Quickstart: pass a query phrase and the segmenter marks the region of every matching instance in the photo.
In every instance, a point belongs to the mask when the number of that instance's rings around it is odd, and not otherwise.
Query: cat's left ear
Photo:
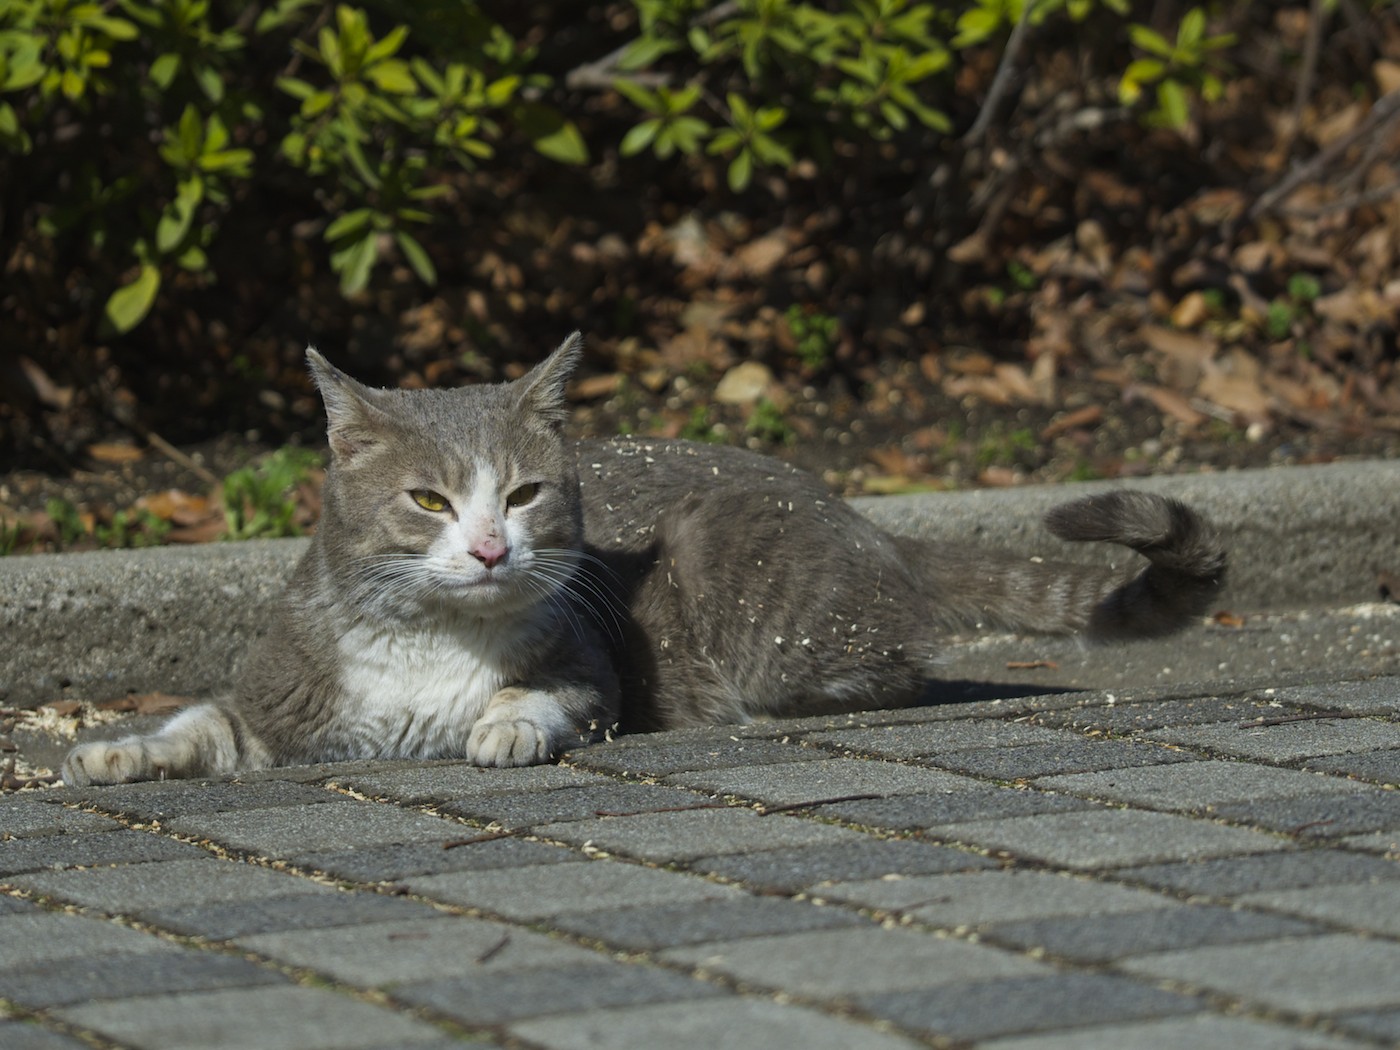
[[[576,369],[582,356],[584,342],[581,333],[575,331],[547,358],[518,381],[521,392],[520,405],[553,426],[561,426],[568,418],[566,388]]]
[[[328,419],[328,440],[333,453],[338,458],[347,459],[378,441],[382,434],[385,418],[382,411],[374,406],[373,401],[381,393],[359,383],[332,365],[313,347],[308,346],[306,356],[309,369],[323,399]]]

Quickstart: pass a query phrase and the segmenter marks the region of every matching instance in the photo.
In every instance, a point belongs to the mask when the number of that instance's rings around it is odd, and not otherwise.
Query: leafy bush
[[[0,7],[0,176],[8,195],[4,258],[19,244],[54,263],[54,282],[110,334],[130,332],[147,317],[165,287],[202,287],[217,279],[209,252],[226,222],[266,219],[257,202],[271,190],[290,198],[298,222],[321,222],[324,258],[347,296],[366,288],[379,262],[397,256],[430,285],[438,270],[419,236],[453,194],[454,174],[494,161],[503,145],[530,147],[561,164],[584,164],[591,157],[580,127],[594,90],[609,96],[608,119],[589,119],[596,151],[723,167],[731,192],[745,192],[761,170],[785,171],[802,160],[818,171],[846,157],[892,146],[921,150],[954,130],[952,81],[973,49],[1012,48],[1017,29],[1089,22],[1138,49],[1120,70],[1120,95],[1155,123],[1181,126],[1193,97],[1218,98],[1229,34],[1209,35],[1204,7],[1186,11],[1173,37],[1129,21],[1127,0],[979,0],[958,4],[895,0],[855,0],[837,5],[781,0],[739,0],[710,6],[694,0],[634,0],[636,34],[610,55],[574,69],[566,92],[539,68],[537,48],[515,37],[474,2],[360,6],[303,0],[251,3],[214,0],[10,0]]]

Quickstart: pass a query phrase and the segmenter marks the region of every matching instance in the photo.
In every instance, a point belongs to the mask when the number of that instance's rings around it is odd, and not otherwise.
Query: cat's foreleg
[[[214,704],[201,704],[180,713],[154,734],[129,736],[115,741],[83,743],[72,749],[63,762],[62,777],[66,785],[77,786],[222,775],[269,765],[272,757],[246,730],[238,716]]]

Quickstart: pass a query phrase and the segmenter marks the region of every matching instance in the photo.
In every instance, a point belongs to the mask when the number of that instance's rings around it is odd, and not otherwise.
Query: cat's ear
[[[313,347],[308,346],[306,356],[309,369],[323,399],[328,419],[328,439],[333,455],[338,459],[347,459],[382,440],[385,420],[384,413],[373,404],[381,393],[359,383],[332,365]]]
[[[522,392],[520,402],[522,407],[553,426],[561,426],[568,418],[566,387],[577,367],[582,356],[584,342],[580,332],[574,332],[546,359],[517,381]]]

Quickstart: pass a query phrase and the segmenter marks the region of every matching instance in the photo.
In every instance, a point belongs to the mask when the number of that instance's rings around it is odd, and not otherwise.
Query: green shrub
[[[365,288],[385,255],[400,259],[429,285],[438,271],[419,235],[449,205],[456,173],[496,161],[502,147],[525,147],[565,164],[586,164],[590,150],[573,117],[588,118],[593,150],[687,165],[695,179],[711,164],[723,165],[731,192],[745,192],[763,169],[785,172],[800,160],[816,173],[849,156],[887,159],[891,148],[921,152],[952,131],[953,79],[973,49],[1005,49],[1017,27],[1085,23],[1121,42],[1120,95],[1152,122],[1180,127],[1193,97],[1218,98],[1232,36],[1209,33],[1205,8],[1191,8],[1170,36],[1129,21],[1127,0],[975,0],[958,4],[895,0],[856,0],[834,5],[782,0],[740,0],[711,6],[694,0],[634,0],[631,39],[600,60],[581,54],[566,90],[541,71],[538,52],[472,2],[331,4],[318,0],[112,0],[9,0],[0,7],[0,179],[7,188],[4,258],[20,243],[52,266],[51,281],[111,334],[134,330],[173,283],[186,290],[216,281],[210,252],[224,225],[246,216],[266,222],[265,198],[275,192],[293,223],[319,223],[325,243],[321,257],[348,296]],[[608,48],[607,31],[580,25],[577,7],[560,7],[560,25],[540,27],[541,39],[565,25],[598,52]],[[52,287],[34,292],[41,311],[53,298]]]

